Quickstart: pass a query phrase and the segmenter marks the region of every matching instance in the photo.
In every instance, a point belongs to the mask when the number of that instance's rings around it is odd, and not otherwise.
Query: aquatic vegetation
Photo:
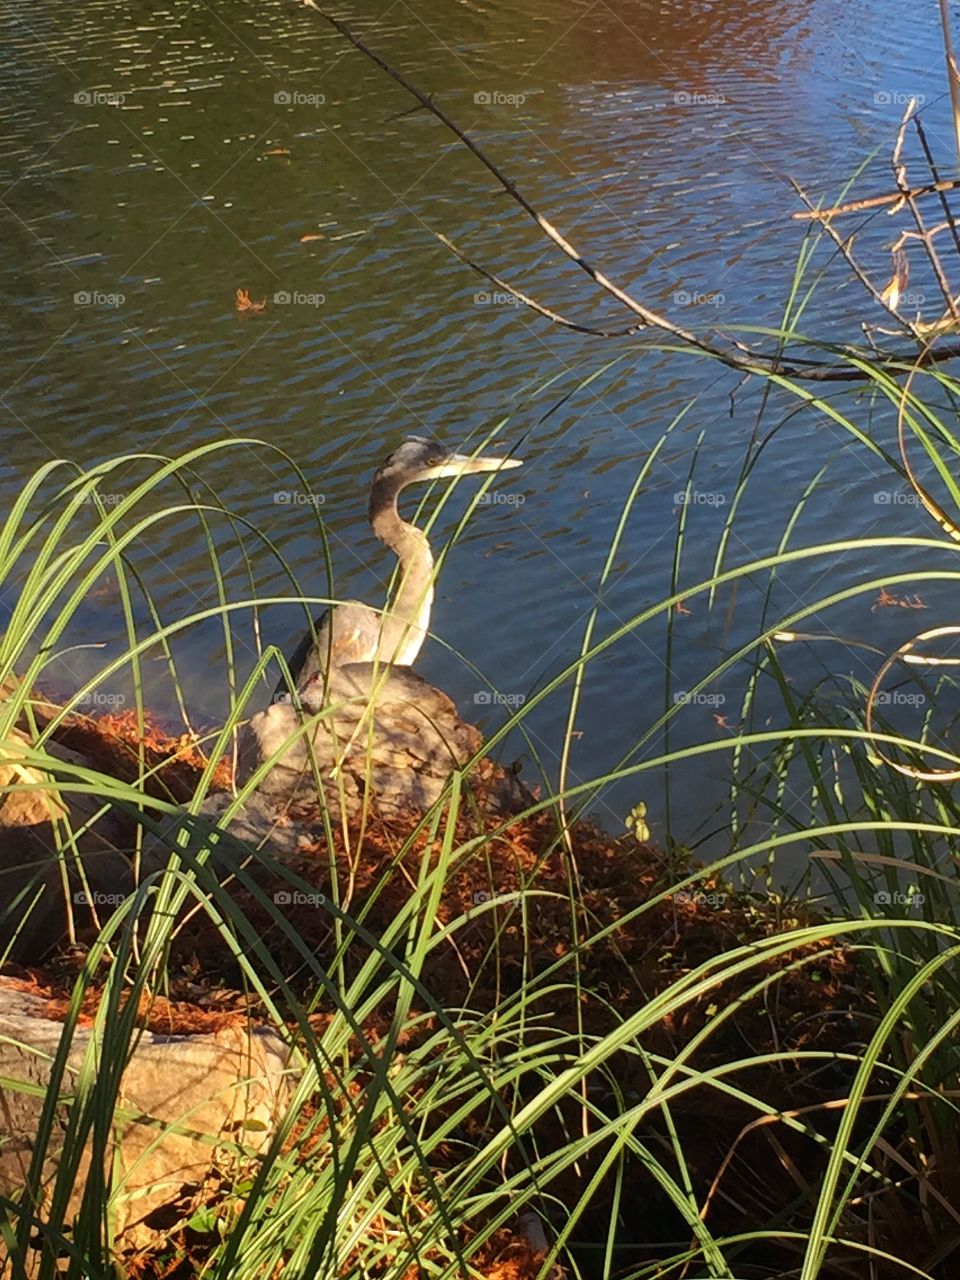
[[[897,1255],[920,1265],[942,1238],[954,1171],[956,885],[948,850],[960,827],[950,790],[878,767],[876,749],[921,753],[924,745],[880,725],[867,732],[855,681],[839,720],[828,686],[793,696],[775,634],[799,629],[837,592],[771,618],[751,649],[727,656],[697,687],[709,690],[736,663],[749,670],[748,695],[725,735],[649,753],[644,745],[698,701],[667,699],[631,762],[572,786],[543,771],[540,797],[510,818],[482,821],[470,804],[472,765],[456,772],[429,814],[383,823],[372,802],[348,823],[328,809],[325,834],[291,861],[262,850],[224,882],[211,859],[216,832],[189,847],[171,845],[165,870],[145,870],[138,890],[96,927],[77,921],[75,949],[44,976],[66,1010],[64,1041],[82,1016],[100,1028],[104,1054],[121,1061],[143,1020],[188,1031],[195,1007],[251,1016],[277,1030],[300,1056],[294,1102],[248,1184],[211,1186],[162,1228],[147,1273],[242,1275],[434,1272],[547,1275],[556,1262],[583,1274],[771,1274],[846,1275],[852,1259]],[[0,672],[12,683],[2,709],[4,736],[25,725],[31,743],[23,758],[66,802],[85,792],[127,816],[138,843],[230,781],[234,730],[268,692],[282,655],[261,634],[270,599],[242,593],[224,565],[283,553],[198,486],[209,451],[266,445],[215,444],[175,459],[139,458],[144,478],[122,504],[97,503],[112,464],[73,474],[56,488],[57,467],[39,473],[0,530],[0,579],[19,592],[0,650]],[[600,656],[654,618],[679,626],[678,599],[697,612],[729,584],[858,550],[885,557],[874,577],[838,593],[868,601],[899,583],[888,559],[901,547],[936,547],[934,539],[905,537],[782,547],[768,560],[725,567],[600,634],[588,614],[579,658],[487,733],[488,753],[548,698],[569,698],[572,729],[578,696]],[[584,820],[592,799],[621,777],[640,794],[687,758],[727,762],[729,851],[702,868],[681,848],[644,846],[649,814],[638,805],[635,834],[617,839]],[[76,610],[106,573],[113,579],[127,641],[59,709],[36,698]],[[196,614],[165,619],[152,598],[146,548],[157,521],[193,518],[221,598]],[[193,725],[178,674],[178,646],[212,622],[221,630],[230,713],[222,726]],[[69,1235],[47,1214],[45,1275],[62,1248],[78,1275],[96,1273],[111,1249],[106,1209],[123,1187],[92,1191]],[[753,873],[800,846],[830,880],[836,906],[825,914]],[[151,723],[142,668],[156,653],[185,714],[165,739]],[[113,1110],[117,1077],[103,1074],[75,1099],[76,1138],[104,1124]],[[52,752],[74,714],[105,740],[98,768],[67,763]],[[8,1196],[4,1240],[22,1250],[36,1222],[27,1202]],[[761,681],[781,690],[786,719],[757,725]],[[91,691],[124,687],[131,704],[88,712]],[[235,658],[241,627],[261,646],[250,674]],[[546,1249],[532,1247],[519,1223],[532,1210],[542,1222]],[[81,837],[65,820],[57,855],[68,863]],[[763,834],[746,835],[755,815],[764,816]],[[39,1144],[53,1140],[51,1110]],[[912,1199],[924,1216],[902,1219]],[[622,529],[640,484],[624,503]]]

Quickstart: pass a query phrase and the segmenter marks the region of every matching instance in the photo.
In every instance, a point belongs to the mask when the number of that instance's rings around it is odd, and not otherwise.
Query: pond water
[[[488,729],[507,713],[486,699],[492,687],[514,701],[543,687],[576,659],[593,608],[599,640],[669,593],[682,492],[699,447],[678,580],[690,586],[711,575],[723,521],[755,435],[762,391],[710,361],[650,350],[645,338],[602,339],[564,330],[503,298],[449,254],[435,232],[548,306],[583,323],[621,329],[631,319],[556,250],[445,128],[309,10],[282,4],[92,3],[70,9],[41,0],[7,10],[0,110],[3,120],[3,502],[7,508],[32,470],[58,456],[87,465],[122,451],[173,454],[212,439],[259,437],[293,455],[322,499],[339,595],[380,603],[393,565],[366,527],[366,483],[375,464],[409,432],[472,448],[501,423],[499,442],[525,458],[525,469],[496,480],[446,560],[420,671]],[[802,206],[789,180],[832,202],[858,164],[878,151],[857,191],[890,189],[889,148],[908,95],[923,97],[929,137],[948,172],[952,146],[935,4],[905,10],[891,1],[740,3],[430,0],[355,13],[356,30],[449,112],[579,249],[643,301],[693,330],[722,332],[780,323],[804,229],[789,216]],[[674,697],[754,634],[767,581],[760,578],[675,614],[668,674],[664,616],[628,633],[588,668],[571,746],[571,782],[614,769]],[[787,417],[759,459],[728,544],[726,564],[743,563],[776,547],[793,506],[820,467],[828,468],[793,534],[793,545],[879,532],[933,532],[917,507],[876,502],[891,473],[820,412],[787,416],[796,403],[784,394],[769,407],[760,433]],[[216,454],[202,470],[225,504],[269,532],[310,594],[328,594],[326,567],[310,511],[294,497],[294,476],[277,458],[252,448]],[[194,522],[158,525],[138,562],[164,620],[216,604],[216,586]],[[826,278],[803,327],[822,336],[860,338],[860,319],[882,322],[826,247],[817,258]],[[226,707],[222,633],[215,624],[195,629],[182,655],[191,710],[214,720]],[[677,837],[694,836],[724,793],[724,759],[717,756],[673,772],[672,821]],[[736,669],[684,711],[671,744],[720,739],[736,721],[744,673]],[[867,555],[798,564],[777,587],[776,609],[880,572]],[[893,648],[911,629],[899,610],[871,613],[869,595],[841,615],[810,621]],[[607,788],[592,807],[613,828],[640,798],[660,834],[666,808],[662,779],[646,776]],[[555,777],[567,725],[569,682],[530,713],[526,728],[547,772]],[[123,646],[121,614],[106,585],[78,612],[71,643]],[[637,497],[605,587],[599,580],[631,486],[662,433],[689,403]],[[260,617],[261,637],[292,648],[303,614],[280,605]],[[831,656],[796,655],[798,685],[832,661],[866,679],[865,664],[833,645]],[[439,545],[454,531],[477,485],[463,481],[433,527]],[[88,678],[105,651],[78,649],[58,662],[61,684]],[[253,571],[263,594],[283,593],[282,575],[266,560]],[[252,632],[238,624],[240,675],[256,660]],[[881,246],[900,228],[880,214],[864,234]],[[268,302],[263,314],[237,316],[236,289]],[[890,414],[861,420],[892,446]],[[855,392],[830,391],[854,415]],[[242,573],[229,583],[236,599],[247,593]],[[892,569],[922,565],[913,551]]]

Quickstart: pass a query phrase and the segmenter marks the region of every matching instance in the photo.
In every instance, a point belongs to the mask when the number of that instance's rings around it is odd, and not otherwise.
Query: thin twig
[[[575,322],[544,306],[472,260],[465,254],[446,236],[438,232],[434,232],[437,237],[458,259],[475,272],[555,324],[589,335],[608,338],[631,336],[646,326],[635,324],[619,330],[602,330]]]
[[[543,216],[468,134],[455,123],[447,113],[356,35],[341,20],[324,10],[313,0],[302,0],[303,6],[311,9],[403,88],[458,138],[559,249],[588,275],[592,281],[637,316],[641,323],[666,333],[686,346],[696,349],[729,367],[748,374],[776,374],[783,377],[819,381],[863,381],[871,374],[855,367],[793,357],[787,364],[781,356],[755,351],[741,343],[731,341],[731,347],[723,347],[674,323],[635,299],[598,270]],[[935,351],[929,345],[920,353],[889,353],[884,358],[889,364],[937,364],[960,354],[960,345]],[[552,320],[556,316],[537,304],[535,308]],[[903,200],[906,193],[900,191],[893,200]],[[481,270],[489,279],[497,278]]]
[[[692,345],[701,347],[711,354],[722,355],[720,351],[696,335],[669,321],[633,298],[598,270],[532,205],[515,184],[483,151],[475,141],[448,116],[446,112],[356,35],[339,19],[323,10],[312,0],[302,0],[305,6],[311,8],[338,30],[342,35],[412,95],[459,139],[562,252],[578,266],[597,284],[639,317],[643,324],[655,326]]]
[[[833,241],[857,278],[878,304],[884,308],[898,324],[908,329],[917,341],[922,343],[922,338],[912,322],[905,319],[884,297],[881,291],[877,289],[852,255],[852,236],[844,241],[838,232],[829,222],[825,222],[823,228]],[[791,180],[791,184],[799,197],[809,208],[813,208],[812,203],[797,181]]]
[[[948,310],[953,320],[960,322],[952,292],[933,243],[932,237],[927,230],[906,178],[906,166],[901,157],[907,128],[914,114],[916,102],[912,97],[908,103],[901,122],[891,160],[895,180],[910,211],[932,267]]]
[[[797,221],[824,220],[887,205],[897,205],[903,200],[905,192],[899,191],[875,196],[823,209],[814,209],[792,213],[792,219]],[[933,183],[913,188],[907,193],[913,198],[919,198],[929,195],[938,194],[957,189],[960,185],[960,179],[939,180]]]
[[[941,179],[931,150],[928,143],[923,125],[919,114],[914,114],[913,122],[931,174],[935,185],[939,186]],[[943,190],[939,190],[938,194],[945,218],[951,230],[956,250],[960,255],[960,235]]]

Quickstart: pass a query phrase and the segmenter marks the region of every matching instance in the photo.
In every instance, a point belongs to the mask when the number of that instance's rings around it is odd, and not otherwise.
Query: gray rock
[[[257,787],[260,792],[286,799],[321,793],[332,814],[355,813],[364,802],[382,817],[427,810],[440,797],[452,771],[461,767],[480,750],[483,739],[479,730],[461,720],[450,698],[407,668],[370,664],[353,664],[332,669],[326,687],[318,676],[299,692],[304,704],[300,710],[289,702],[275,703],[251,718],[241,740],[238,780],[241,785],[277,755]],[[508,813],[529,801],[525,791],[501,770],[485,798],[487,808]]]
[[[185,815],[165,821],[162,835],[147,839],[143,863],[153,871],[165,864],[183,832],[188,859],[201,853],[218,877],[244,863],[252,876],[268,875],[303,845],[314,846],[326,837],[325,811],[334,828],[366,804],[369,811],[385,818],[424,812],[440,798],[453,770],[463,767],[481,749],[481,731],[461,720],[451,700],[408,668],[355,664],[335,668],[325,689],[321,678],[313,678],[301,692],[303,707],[280,701],[253,716],[242,732],[237,780],[240,787],[258,777],[257,785],[228,821],[224,816],[234,800],[222,794],[207,797],[198,816]],[[498,817],[520,812],[533,799],[515,776],[484,759],[467,778],[468,789],[478,782],[481,809]]]
[[[219,878],[243,865],[259,876],[275,873],[280,868],[270,863],[273,858],[283,859],[293,854],[303,840],[323,831],[322,815],[315,803],[311,812],[298,811],[293,818],[283,797],[268,792],[254,791],[227,822],[223,816],[235,799],[224,792],[206,797],[197,815],[183,813],[164,820],[159,835],[152,833],[144,837],[141,872],[154,873],[162,869],[175,852],[187,867],[200,856]]]
[[[476,755],[482,744],[481,731],[461,720],[451,700],[407,668],[354,664],[334,669],[326,689],[318,676],[301,691],[303,707],[280,701],[253,716],[242,732],[237,780],[240,787],[256,779],[256,786],[229,820],[224,817],[234,800],[223,793],[206,798],[198,815],[185,815],[164,821],[162,835],[151,835],[144,846],[144,865],[154,871],[165,864],[183,836],[187,862],[200,853],[219,877],[243,863],[253,876],[269,875],[304,844],[312,846],[326,838],[325,814],[334,827],[367,805],[368,811],[385,818],[424,812],[440,798],[452,772]],[[533,800],[514,775],[484,759],[467,778],[468,789],[478,783],[481,809],[498,817],[518,812]]]
[[[269,1031],[237,1025],[213,1033],[177,1036],[138,1032],[122,1077],[104,1168],[105,1177],[113,1183],[117,1247],[142,1249],[156,1239],[146,1219],[159,1208],[179,1200],[185,1189],[199,1186],[212,1167],[229,1174],[264,1150],[288,1101],[291,1085],[287,1048]],[[50,1078],[50,1063],[59,1046],[63,1025],[49,1016],[45,1000],[0,977],[0,1194],[15,1201],[21,1196],[37,1137],[38,1124]],[[43,1161],[40,1218],[44,1222],[63,1152],[63,1135],[68,1113],[67,1103],[60,1108]],[[60,1093],[69,1094],[79,1066],[91,1045],[92,1029],[80,1027],[74,1032]],[[69,1226],[80,1206],[91,1166],[91,1150],[88,1142],[75,1175],[63,1224]],[[0,1238],[0,1276],[5,1280],[13,1271]],[[36,1269],[40,1253],[31,1247],[25,1257],[29,1273]]]

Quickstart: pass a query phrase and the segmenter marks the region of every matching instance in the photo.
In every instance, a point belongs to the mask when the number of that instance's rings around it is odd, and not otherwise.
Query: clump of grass
[[[536,692],[485,745],[489,751],[548,698],[570,697],[569,728],[593,662],[640,628],[673,625],[678,601],[711,601],[743,581],[767,583],[762,627],[703,677],[703,688],[736,674],[743,679],[738,731],[719,741],[677,746],[668,737],[682,711],[666,686],[663,707],[631,753],[600,777],[572,784],[563,775],[522,813],[478,827],[470,806],[471,765],[457,771],[427,815],[392,826],[366,811],[354,824],[321,807],[312,848],[283,863],[266,850],[244,850],[225,880],[212,856],[257,779],[238,790],[213,828],[196,822],[205,798],[224,783],[241,719],[257,704],[281,655],[261,641],[255,621],[279,597],[257,598],[251,569],[259,556],[283,557],[251,524],[216,502],[188,499],[213,445],[167,460],[137,459],[146,477],[121,505],[97,503],[112,464],[80,472],[52,493],[54,470],[37,473],[0,529],[0,583],[18,583],[18,599],[0,649],[0,677],[11,682],[0,733],[26,726],[22,761],[66,799],[93,794],[143,835],[167,830],[163,870],[143,866],[136,892],[87,937],[89,950],[68,980],[62,1046],[23,1196],[7,1197],[1,1232],[18,1274],[35,1231],[46,1243],[37,1274],[52,1277],[61,1251],[68,1275],[101,1276],[111,1264],[111,1210],[124,1188],[92,1176],[79,1218],[68,1233],[63,1218],[82,1150],[104,1151],[120,1078],[144,1012],[162,995],[175,1003],[189,983],[226,984],[288,1043],[300,1070],[290,1110],[244,1186],[228,1187],[168,1230],[168,1266],[215,1276],[405,1275],[413,1267],[441,1278],[475,1268],[494,1274],[506,1233],[528,1209],[548,1225],[547,1253],[523,1255],[530,1275],[549,1275],[556,1261],[578,1275],[885,1274],[895,1257],[916,1274],[938,1275],[952,1250],[957,935],[953,859],[957,814],[947,786],[918,782],[878,762],[877,749],[955,760],[944,746],[928,747],[890,729],[866,733],[858,687],[793,690],[777,637],[846,601],[869,598],[902,577],[890,564],[898,549],[942,550],[943,537],[843,539],[796,546],[802,494],[777,548],[763,559],[730,566],[721,547],[714,573],[689,585],[681,526],[673,567],[673,592],[608,633],[588,615],[578,658]],[[604,836],[583,819],[598,794],[625,780],[639,798],[690,761],[722,762],[730,777],[729,846],[705,868],[671,844],[661,858],[634,839]],[[142,664],[160,652],[189,727],[176,649],[212,618],[223,633],[227,714],[223,726],[198,735],[191,788],[163,794],[164,760],[151,755]],[[34,695],[90,587],[106,569],[116,574],[125,645],[54,714],[41,714]],[[139,543],[165,520],[190,516],[208,550],[217,603],[170,622],[151,597]],[[134,756],[124,778],[59,759],[52,748],[86,691],[124,675],[133,687]],[[776,871],[787,851],[807,850],[835,893],[830,916],[781,890],[737,896],[730,882],[761,866]],[[885,557],[880,574],[783,611],[775,609],[776,585],[799,565],[834,563],[839,556]],[[54,1139],[59,1095],[70,1093],[69,1124],[56,1185],[39,1196],[43,1152]],[[78,1079],[67,1088],[64,1056],[80,1016],[92,1016],[98,1032]],[[608,574],[642,482],[656,465],[658,445],[629,493],[600,581]],[[277,893],[325,894],[322,919],[289,911]],[[68,818],[57,832],[57,858],[75,859],[81,835]],[[903,875],[929,889],[919,910],[898,910]],[[225,537],[252,588],[239,594],[223,570]],[[915,411],[951,452],[957,442],[914,394]],[[868,437],[849,410],[830,404],[832,418],[862,445]],[[254,620],[252,661],[241,660],[236,627]],[[754,469],[745,466],[727,531],[733,530]],[[956,576],[949,568],[902,575],[914,582]],[[888,378],[876,378],[876,398],[894,402]],[[825,406],[780,378],[812,410]],[[775,693],[783,713],[765,724]]]

